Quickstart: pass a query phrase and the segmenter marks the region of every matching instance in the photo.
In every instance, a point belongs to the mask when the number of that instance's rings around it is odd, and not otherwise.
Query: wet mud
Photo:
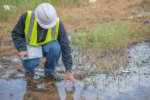
[[[22,68],[21,61],[20,61],[18,56],[1,57],[0,62],[0,100],[150,100],[150,43],[146,42],[142,42],[137,44],[130,47],[124,54],[124,56],[129,58],[129,60],[127,66],[122,66],[114,72],[109,74],[103,73],[99,73],[88,75],[80,80],[77,77],[75,89],[74,87],[73,89],[71,82],[69,81],[65,84],[64,85],[64,81],[56,82],[57,81],[46,80],[43,78],[44,74],[43,65],[41,64],[36,70],[35,76],[34,80],[30,81],[27,81],[24,77],[24,69]],[[74,50],[72,54],[74,60],[73,73],[76,76],[87,74],[87,71],[92,73],[96,72],[96,65],[90,63],[88,57],[84,55],[80,52],[76,50]],[[62,64],[62,62],[60,62],[57,68],[57,72],[61,74],[63,74],[65,69],[64,68]]]

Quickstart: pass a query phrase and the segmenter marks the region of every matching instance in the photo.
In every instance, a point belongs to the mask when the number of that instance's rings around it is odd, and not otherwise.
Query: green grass
[[[127,46],[130,42],[131,37],[132,35],[132,39],[136,39],[136,38],[138,35],[139,34],[135,27],[131,24],[127,22],[121,22],[120,24],[116,25],[108,24],[99,26],[94,29],[87,29],[83,32],[79,33],[73,33],[71,34],[72,40],[71,39],[72,44],[77,45],[78,45],[82,46],[85,50],[90,47],[93,51],[107,51],[121,48]]]
[[[43,2],[48,2],[55,6],[56,7],[65,7],[72,6],[76,6],[80,5],[80,1],[82,0],[0,0],[0,21],[5,21],[14,19],[15,17],[28,10],[33,10],[37,7],[36,6]],[[4,10],[3,5],[4,5],[14,6],[15,7],[10,10]]]
[[[117,24],[110,24],[100,25],[94,28],[90,29],[88,28],[84,30],[81,31],[83,32],[76,33],[78,32],[71,33],[71,41],[72,45],[75,45],[81,47],[83,52],[89,56],[90,61],[96,64],[97,64],[97,68],[100,67],[102,68],[100,70],[106,73],[112,73],[120,67],[120,65],[126,66],[128,59],[123,57],[122,56],[122,55],[128,46],[133,43],[133,42],[138,40],[141,35],[142,38],[145,32],[145,31],[150,32],[150,30],[146,27],[141,27],[140,29],[138,25],[137,27],[137,24],[125,21],[124,23],[124,21]]]
[[[62,6],[75,5],[79,5],[81,0],[1,0],[0,3],[1,4],[17,5],[18,5],[26,7],[31,7],[31,8],[38,4],[42,2],[48,2],[54,5]]]

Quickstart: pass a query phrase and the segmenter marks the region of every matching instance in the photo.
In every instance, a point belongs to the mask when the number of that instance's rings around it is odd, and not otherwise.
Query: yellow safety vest
[[[48,29],[45,41],[38,43],[37,40],[37,20],[34,16],[33,18],[34,15],[32,11],[28,11],[27,14],[26,20],[25,23],[25,28],[24,30],[26,41],[29,45],[34,46],[38,46],[43,45],[47,43],[52,41],[53,40],[57,40],[58,38],[59,24],[59,18],[57,18],[57,23],[55,27],[56,28],[50,28]]]

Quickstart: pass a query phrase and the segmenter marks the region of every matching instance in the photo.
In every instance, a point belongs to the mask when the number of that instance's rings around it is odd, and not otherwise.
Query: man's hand
[[[71,80],[74,88],[75,86],[75,80],[71,72],[66,72],[66,74],[64,82],[65,82],[66,84],[67,80]]]
[[[23,58],[28,56],[27,53],[27,51],[20,51],[22,52],[18,52],[20,53],[18,54],[21,59],[22,61],[23,59]]]

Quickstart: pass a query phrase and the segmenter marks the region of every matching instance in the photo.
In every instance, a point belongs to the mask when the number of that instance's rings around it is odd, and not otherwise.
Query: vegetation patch
[[[150,25],[138,25],[127,21],[123,21],[117,24],[110,24],[100,25],[95,28],[90,29],[88,28],[78,33],[79,32],[73,32],[71,35],[71,43],[74,45],[81,47],[83,52],[89,56],[90,60],[92,63],[97,65],[97,70],[101,70],[101,71],[110,73],[111,71],[112,73],[117,69],[121,67],[119,66],[127,66],[127,63],[129,59],[128,57],[124,57],[123,55],[125,51],[128,47],[134,43],[137,43],[143,41],[150,40],[150,36],[149,35],[150,31],[149,26],[150,28]]]
[[[84,31],[80,33],[73,33],[71,34],[72,39],[71,43],[75,45],[79,45],[81,46],[85,49],[89,48],[96,52],[99,51],[107,51],[115,49],[119,49],[125,47],[131,42],[131,37],[132,39],[132,40],[137,38],[139,31],[135,29],[137,28],[133,26],[135,25],[128,22],[122,22],[116,25],[108,24],[104,25],[100,25],[98,26],[94,29],[87,29]]]
[[[11,20],[17,16],[21,15],[19,14],[28,10],[32,10],[35,9],[36,6],[43,2],[48,2],[54,5],[55,6],[63,8],[66,7],[77,6],[81,4],[81,0],[0,0],[0,20],[2,21],[6,21]],[[6,8],[4,7],[5,5],[6,7]]]

